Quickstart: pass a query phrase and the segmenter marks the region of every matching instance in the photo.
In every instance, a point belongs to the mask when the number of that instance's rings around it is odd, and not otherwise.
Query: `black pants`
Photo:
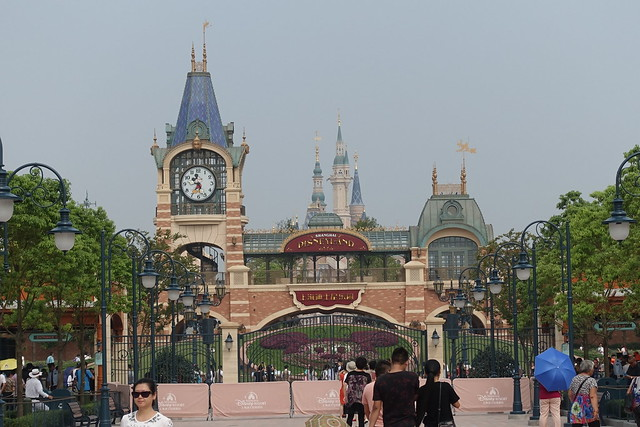
[[[356,402],[352,404],[347,408],[347,425],[352,426],[354,415],[357,411],[358,417],[358,421],[359,427],[365,427],[364,407],[362,403]]]
[[[595,420],[597,421],[593,421],[589,423],[588,422],[588,427],[601,427],[600,420]],[[582,424],[572,424],[573,427],[581,427],[584,425]]]

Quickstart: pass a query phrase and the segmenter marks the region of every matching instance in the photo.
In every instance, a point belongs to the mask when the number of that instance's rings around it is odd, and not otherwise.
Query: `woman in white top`
[[[157,385],[154,380],[147,378],[143,378],[134,383],[132,390],[132,395],[138,410],[124,416],[121,421],[121,427],[144,427],[148,426],[159,427],[173,427],[172,420],[153,409],[153,403],[157,396]]]

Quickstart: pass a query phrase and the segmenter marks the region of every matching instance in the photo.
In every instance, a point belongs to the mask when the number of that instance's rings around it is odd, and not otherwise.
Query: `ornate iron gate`
[[[444,329],[444,355],[445,371],[449,378],[454,371],[456,377],[467,376],[479,378],[484,377],[512,377],[515,365],[513,328],[491,328],[468,328],[448,330]],[[532,375],[531,369],[534,357],[534,329],[526,328],[518,332],[518,366],[522,374]],[[554,345],[554,334],[552,329],[546,328],[538,328],[538,354]]]
[[[214,381],[218,381],[217,371],[221,361],[221,339],[220,334],[203,335],[199,334],[156,334],[155,339],[155,354],[156,380],[161,383],[177,382],[182,383],[192,383],[206,380],[207,364],[214,374]],[[112,379],[124,384],[128,383],[129,365],[134,366],[133,359],[132,335],[112,336],[110,369]],[[138,364],[139,370],[137,378],[151,376],[152,368],[151,335],[138,335]]]
[[[239,335],[239,381],[244,382],[281,377],[286,366],[292,379],[302,379],[306,376],[320,378],[326,368],[334,369],[339,361],[347,362],[363,355],[367,360],[390,359],[391,354],[396,347],[405,347],[410,355],[409,369],[416,372],[421,370],[428,357],[426,330],[414,329],[375,318],[342,314],[329,314],[298,318],[270,325],[260,330]],[[257,369],[261,364],[265,369],[264,374]]]

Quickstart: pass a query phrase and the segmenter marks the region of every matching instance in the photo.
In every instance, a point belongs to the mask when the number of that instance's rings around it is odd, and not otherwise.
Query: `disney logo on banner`
[[[178,403],[176,395],[172,393],[168,393],[159,400],[159,406],[161,406],[162,410],[168,411],[173,411],[180,410],[184,408],[184,403]]]
[[[500,396],[499,390],[495,387],[491,387],[483,394],[478,394],[477,396],[479,401],[487,405],[502,405],[507,401],[508,397],[504,397]]]
[[[335,389],[331,389],[323,396],[317,397],[317,402],[325,407],[340,407],[339,395],[339,391]]]
[[[264,409],[266,406],[266,401],[261,401],[258,396],[255,392],[251,391],[244,396],[244,399],[236,399],[236,405],[244,409]]]

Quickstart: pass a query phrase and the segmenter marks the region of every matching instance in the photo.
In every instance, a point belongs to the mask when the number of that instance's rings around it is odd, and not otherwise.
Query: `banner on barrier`
[[[169,417],[173,416],[186,418],[191,417],[206,417],[208,414],[209,403],[208,402],[208,386],[205,384],[159,384],[157,398],[159,411]]]
[[[341,414],[342,410],[339,397],[341,382],[336,380],[329,380],[325,381],[294,381],[291,386],[295,414],[311,415],[320,414]]]
[[[513,378],[457,378],[452,381],[454,389],[460,398],[460,402],[461,406],[459,410],[465,412],[500,412],[511,411],[513,408]],[[530,383],[529,378],[522,378],[520,382],[523,410],[527,411],[531,409],[530,394]]]
[[[214,416],[230,417],[239,416],[289,415],[291,407],[291,400],[289,388],[289,383],[285,381],[277,382],[259,382],[232,384],[214,384],[211,389],[212,391],[212,401]]]

